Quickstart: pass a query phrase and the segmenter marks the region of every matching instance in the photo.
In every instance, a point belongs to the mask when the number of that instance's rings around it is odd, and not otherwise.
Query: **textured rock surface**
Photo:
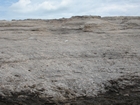
[[[104,92],[105,90],[104,88],[108,81],[119,78],[122,76],[127,75],[140,76],[140,17],[107,17],[81,16],[77,16],[69,19],[49,20],[34,20],[28,19],[26,20],[0,21],[0,95],[2,100],[6,97],[15,97],[19,98],[19,99],[37,95],[40,99],[48,99],[56,101],[71,99],[78,97],[84,97],[82,96],[92,97],[96,95],[101,91]]]

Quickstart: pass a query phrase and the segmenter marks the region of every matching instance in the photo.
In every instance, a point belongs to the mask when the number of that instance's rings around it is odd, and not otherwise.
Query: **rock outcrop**
[[[31,104],[31,102],[35,102],[38,105],[45,105],[45,103],[50,103],[59,104],[68,100],[77,99],[77,97],[93,97],[98,96],[99,93],[107,92],[106,87],[108,83],[109,87],[109,81],[117,80],[119,78],[123,79],[123,76],[134,77],[140,77],[140,17],[111,17],[89,16],[76,16],[69,19],[62,18],[64,19],[40,20],[41,19],[36,20],[28,19],[24,20],[0,21],[0,100],[0,104],[5,105],[10,105],[11,102],[22,105]],[[129,81],[127,82],[123,81],[123,86],[132,83]]]

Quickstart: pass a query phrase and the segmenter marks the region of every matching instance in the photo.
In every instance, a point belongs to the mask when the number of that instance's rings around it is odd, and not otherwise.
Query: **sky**
[[[0,0],[0,20],[22,19],[53,19],[64,18],[68,18],[72,16],[92,15],[95,16],[140,16],[140,0]]]

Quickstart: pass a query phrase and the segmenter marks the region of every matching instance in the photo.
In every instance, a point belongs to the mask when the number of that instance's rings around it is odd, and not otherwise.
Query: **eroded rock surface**
[[[140,73],[140,17],[111,17],[89,16],[77,16],[69,19],[39,20],[34,20],[30,19],[24,20],[0,21],[0,93],[1,101],[9,97],[9,101],[10,100],[14,99],[10,97],[15,97],[20,100],[25,99],[28,97],[32,97],[37,98],[41,100],[47,100],[52,102],[63,101],[73,99],[77,97],[93,97],[97,95],[101,92],[106,92],[105,85],[111,80],[115,80],[125,75],[130,75],[137,76],[139,79]]]

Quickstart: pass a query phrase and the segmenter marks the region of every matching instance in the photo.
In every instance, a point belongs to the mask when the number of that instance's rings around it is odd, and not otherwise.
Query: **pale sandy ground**
[[[38,93],[39,98],[50,98],[53,100],[61,100],[70,99],[81,96],[93,96],[97,95],[99,91],[104,91],[104,84],[107,84],[109,80],[120,78],[120,76],[140,76],[140,17],[103,17],[105,18],[97,17],[88,17],[73,17],[69,19],[49,20],[22,20],[14,21],[0,21],[0,97],[7,97],[11,96],[15,93],[17,93],[17,97],[27,97],[27,94],[22,94],[30,91],[32,93]]]

